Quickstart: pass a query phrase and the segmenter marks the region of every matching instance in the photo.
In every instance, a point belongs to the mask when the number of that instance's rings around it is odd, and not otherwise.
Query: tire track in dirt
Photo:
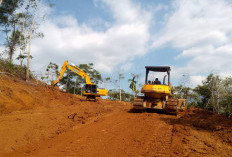
[[[94,157],[98,156],[107,157],[109,156],[114,157],[132,157],[137,156],[142,157],[146,157],[193,156],[204,156],[208,157],[213,156],[231,156],[232,150],[230,143],[226,143],[216,136],[216,132],[212,132],[193,127],[190,123],[190,118],[187,125],[184,117],[179,117],[155,113],[131,113],[124,110],[118,110],[114,112],[94,118],[82,125],[73,126],[73,129],[61,134],[55,138],[39,143],[36,145],[29,146],[23,150],[6,155],[9,156],[49,156],[58,157],[62,156],[73,157]],[[196,125],[195,121],[193,124]]]
[[[39,82],[32,82],[28,83],[17,79],[6,76],[0,78],[0,101],[0,156],[18,156],[84,156],[123,156],[127,156],[131,157],[138,156],[195,156],[205,156],[209,157],[214,156],[221,156],[230,157],[232,153],[232,119],[199,109],[192,108],[177,117],[168,115],[153,113],[132,113],[125,111],[131,108],[131,104],[126,102],[114,101],[98,99],[97,102],[82,101],[83,97],[62,92]]]
[[[165,156],[169,156],[170,152],[169,151],[171,146],[172,132],[172,125],[169,125],[158,118],[161,116],[168,116],[166,115],[160,115],[156,113],[144,113],[140,114],[124,112],[120,112],[107,116],[106,116],[84,126],[73,130],[64,134],[57,138],[52,140],[45,143],[41,143],[42,146],[35,151],[28,155],[35,156],[102,156]]]

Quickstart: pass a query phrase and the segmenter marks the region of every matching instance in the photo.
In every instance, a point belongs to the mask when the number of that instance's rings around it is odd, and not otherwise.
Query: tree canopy
[[[85,79],[78,75],[72,71],[68,69],[67,68],[66,73],[61,80],[59,84],[64,88],[66,92],[74,93],[77,94],[81,94],[81,88],[85,83]],[[77,65],[78,67],[90,76],[91,82],[93,82],[97,85],[100,84],[103,80],[101,74],[95,68],[94,70],[94,65],[93,63],[89,63],[87,64],[81,64]]]

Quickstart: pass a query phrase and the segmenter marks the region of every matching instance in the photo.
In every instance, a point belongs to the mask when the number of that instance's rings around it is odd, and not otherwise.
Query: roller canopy
[[[160,72],[167,72],[168,76],[168,84],[170,84],[170,74],[171,68],[168,66],[145,66],[146,70],[146,73],[145,84],[147,84],[148,75],[149,71]]]
[[[171,70],[169,66],[146,66],[145,65],[146,71],[150,71],[163,72],[170,72],[170,70]]]

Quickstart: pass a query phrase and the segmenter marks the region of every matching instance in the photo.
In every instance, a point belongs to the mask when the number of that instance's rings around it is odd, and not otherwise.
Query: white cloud
[[[117,23],[121,24],[130,23],[146,23],[150,21],[151,19],[151,14],[148,12],[144,10],[142,10],[140,5],[139,4],[135,4],[130,1],[132,0],[100,0],[109,6]]]
[[[79,24],[77,19],[70,15],[64,16],[60,16],[54,19],[48,19],[47,22],[41,25],[41,29],[45,36],[43,39],[38,39],[33,41],[32,50],[32,54],[37,60],[35,64],[45,64],[51,61],[62,64],[64,60],[69,60],[76,64],[93,62],[96,68],[102,72],[112,72],[113,69],[120,64],[127,64],[136,56],[144,55],[147,51],[147,43],[149,39],[149,32],[148,32],[150,20],[151,20],[149,12],[142,10],[140,6],[132,3],[130,0],[122,1],[121,3],[116,0],[101,0],[100,2],[109,7],[115,20],[105,31],[98,31],[93,29],[85,23],[83,24]]]
[[[191,81],[199,82],[203,77],[201,77],[209,73],[214,72],[220,75],[227,73],[227,76],[231,76],[232,72],[229,72],[232,68],[231,60],[232,56],[232,22],[231,24],[232,16],[232,5],[229,1],[225,0],[176,0],[173,5],[174,11],[170,14],[168,18],[163,31],[154,37],[154,41],[152,45],[153,48],[168,46],[170,46],[183,52],[176,57],[178,63],[178,59],[184,59],[188,60],[185,66],[181,67],[175,67],[178,74],[182,73],[187,73],[191,75]]]
[[[120,67],[120,69],[122,72],[127,71],[130,69],[131,69],[132,65],[133,64],[129,62],[124,64]]]
[[[191,84],[192,82],[191,86],[195,86],[194,87],[198,85],[201,85],[203,80],[207,79],[205,78],[207,77],[201,76],[197,75],[199,76],[191,76],[190,79]]]

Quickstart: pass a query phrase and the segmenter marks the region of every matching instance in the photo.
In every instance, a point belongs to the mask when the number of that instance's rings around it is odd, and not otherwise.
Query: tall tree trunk
[[[27,60],[28,58],[27,63],[27,70],[26,79],[29,80],[29,73],[30,69],[29,71],[30,62],[30,58],[31,44],[32,37],[34,28],[35,20],[35,19],[37,8],[37,0],[35,0],[35,4],[36,6],[35,6],[33,18],[30,30],[29,41],[29,45],[28,56]]]
[[[30,55],[31,47],[32,33],[33,30],[32,30],[34,26],[34,19],[33,21],[30,33],[29,40],[29,47],[27,59],[27,74],[26,79],[29,80],[29,75],[30,67],[29,69],[30,63]]]
[[[15,50],[16,42],[15,36],[16,32],[15,34],[16,30],[16,27],[15,22],[14,22],[12,36],[12,40],[11,38],[12,41],[10,43],[9,48],[10,46],[9,57],[10,63],[12,63],[13,55]],[[15,20],[13,16],[13,21]]]
[[[23,63],[23,59],[20,59],[20,64],[22,67]]]
[[[75,89],[76,91],[77,85],[77,80],[79,79],[76,78],[74,90],[74,94],[76,94]]]
[[[119,75],[119,92],[120,102],[121,100],[121,94],[120,81],[120,72]]]
[[[9,45],[9,62],[12,63],[12,61],[14,50],[14,45]]]
[[[219,91],[217,91],[217,97],[216,102],[218,115],[220,113],[220,109],[219,98],[220,98],[219,95]]]

